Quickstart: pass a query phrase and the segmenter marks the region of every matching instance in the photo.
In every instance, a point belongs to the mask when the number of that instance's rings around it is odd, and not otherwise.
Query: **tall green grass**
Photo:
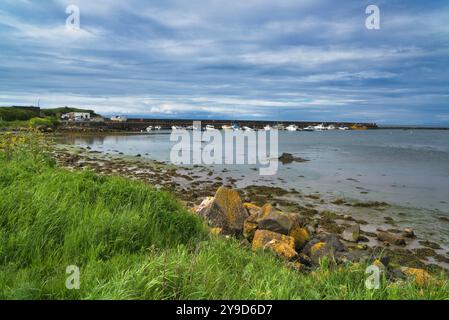
[[[423,288],[418,287],[411,281],[389,282],[383,277],[380,290],[365,289],[365,266],[331,267],[325,263],[313,273],[300,273],[289,268],[270,253],[253,251],[240,245],[238,240],[209,236],[200,220],[191,214],[169,195],[140,183],[115,177],[100,177],[88,171],[71,172],[48,165],[37,164],[25,159],[7,161],[0,156],[0,299],[418,299],[449,299],[448,281],[438,280]],[[65,285],[67,275],[65,271],[68,265],[79,265],[81,285],[80,290],[68,290]]]

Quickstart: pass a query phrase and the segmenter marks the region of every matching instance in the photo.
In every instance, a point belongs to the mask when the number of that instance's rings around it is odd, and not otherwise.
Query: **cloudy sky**
[[[108,115],[121,113],[159,117],[306,120],[338,120],[404,124],[449,124],[449,1],[374,0],[370,1],[300,0],[126,0],[0,0],[0,105],[31,105],[39,99],[42,107],[69,106],[89,107]],[[380,7],[380,30],[368,30],[365,26],[366,8],[370,3]],[[81,30],[66,29],[66,6],[76,4],[81,12]]]

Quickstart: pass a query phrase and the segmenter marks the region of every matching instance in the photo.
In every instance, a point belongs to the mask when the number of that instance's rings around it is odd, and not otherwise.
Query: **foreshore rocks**
[[[354,208],[364,208],[358,204],[349,206],[347,200],[327,202],[329,208],[310,205],[321,200],[309,197],[297,191],[263,185],[251,185],[236,191],[234,185],[224,178],[210,177],[206,168],[199,167],[191,169],[173,167],[157,161],[147,162],[145,158],[131,159],[97,153],[86,149],[79,151],[60,151],[57,158],[61,166],[71,169],[81,170],[88,169],[102,175],[117,175],[142,181],[150,185],[173,193],[184,205],[203,218],[209,224],[211,233],[218,236],[234,236],[240,239],[241,245],[249,248],[256,247],[261,238],[266,239],[261,249],[274,252],[296,270],[306,271],[314,267],[326,256],[333,264],[360,263],[369,264],[379,257],[386,256],[391,257],[392,264],[386,269],[396,276],[409,277],[400,270],[401,266],[423,270],[440,271],[438,262],[449,263],[449,253],[429,238],[422,238],[409,228],[400,228],[375,231],[375,227],[351,214]],[[370,203],[362,206],[381,210],[387,204],[381,203]],[[334,209],[337,205],[342,207],[340,212]],[[312,246],[318,243],[325,243],[315,246],[312,254]],[[259,240],[254,240],[257,231]],[[223,184],[229,186],[224,189]]]
[[[398,279],[413,278],[418,285],[424,285],[430,278],[430,274],[421,268],[422,264],[418,258],[409,260],[414,255],[410,250],[402,249],[386,249],[385,244],[400,246],[406,245],[405,238],[412,239],[416,237],[412,229],[408,228],[393,233],[381,230],[376,233],[361,231],[360,224],[351,219],[342,219],[346,221],[344,230],[334,233],[327,228],[321,229],[319,224],[324,223],[328,224],[344,216],[323,212],[322,219],[317,222],[298,213],[287,213],[280,210],[269,203],[259,206],[251,202],[243,203],[237,191],[221,186],[216,192],[215,197],[206,197],[196,208],[195,212],[206,220],[211,228],[210,233],[217,235],[230,235],[243,238],[241,244],[250,247],[254,250],[267,250],[272,252],[287,263],[292,268],[299,271],[304,271],[320,264],[323,259],[327,260],[330,265],[353,264],[361,263],[377,265],[386,272],[389,278]],[[380,245],[372,247],[360,242],[371,241],[361,234],[365,234],[378,239]],[[395,263],[390,265],[390,257],[394,257]],[[401,268],[398,262],[406,266]]]

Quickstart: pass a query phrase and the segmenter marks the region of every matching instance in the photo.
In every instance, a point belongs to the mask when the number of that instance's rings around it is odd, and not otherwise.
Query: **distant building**
[[[128,118],[125,116],[113,116],[109,119],[112,121],[119,122],[126,122]]]
[[[90,113],[80,112],[70,112],[68,113],[62,114],[61,117],[62,120],[73,121],[89,121],[90,119]]]

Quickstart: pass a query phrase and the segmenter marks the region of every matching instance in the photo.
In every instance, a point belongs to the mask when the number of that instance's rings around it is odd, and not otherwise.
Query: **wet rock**
[[[357,242],[360,236],[360,225],[358,224],[356,224],[349,227],[344,230],[341,236],[342,238],[343,239],[350,242]]]
[[[377,239],[381,241],[396,245],[404,246],[406,243],[404,238],[395,234],[390,233],[382,231],[380,231],[377,235]]]
[[[244,222],[248,215],[246,210],[237,191],[223,187],[220,187],[217,191],[213,200],[209,199],[204,205],[202,209],[197,211],[200,216],[204,217],[209,224],[214,227],[218,227],[223,229],[223,234],[239,235],[242,234]]]
[[[282,155],[278,158],[281,163],[284,164],[288,164],[294,162],[305,162],[309,160],[307,160],[299,157],[295,157],[291,154],[289,153],[282,153]]]
[[[409,238],[415,238],[415,236],[414,232],[412,228],[404,228],[403,232],[403,236]]]
[[[268,249],[272,251],[282,258],[289,260],[295,258],[298,254],[295,250],[295,242],[293,238],[282,234],[266,230],[257,230],[255,233],[254,238],[252,242],[252,246],[253,250],[260,249]]]

